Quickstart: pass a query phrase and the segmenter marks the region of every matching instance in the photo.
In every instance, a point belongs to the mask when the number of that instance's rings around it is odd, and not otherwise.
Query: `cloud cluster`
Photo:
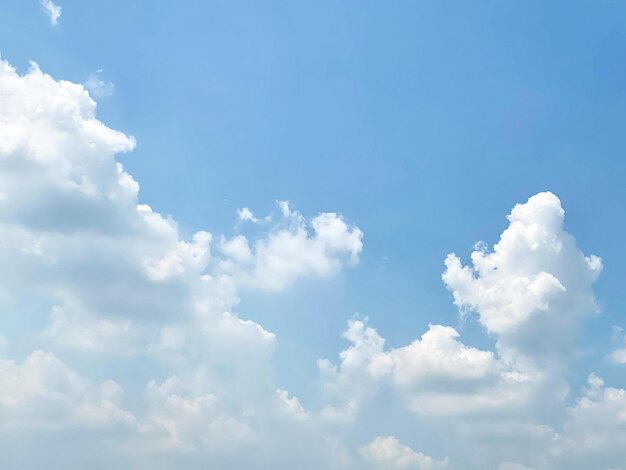
[[[353,317],[342,336],[349,342],[336,361],[319,360],[321,393],[318,406],[311,407],[276,383],[272,357],[278,338],[260,324],[239,317],[235,310],[241,295],[252,289],[278,293],[307,278],[329,278],[358,263],[363,249],[363,232],[338,213],[321,213],[309,218],[279,201],[280,216],[257,217],[247,208],[240,209],[238,231],[232,237],[200,231],[185,239],[175,220],[139,202],[139,185],[114,157],[135,148],[135,139],[108,127],[96,118],[96,104],[85,86],[51,78],[34,65],[20,76],[7,62],[0,61],[0,307],[8,319],[1,334],[8,339],[0,364],[0,466],[11,468],[119,468],[128,470],[185,468],[262,469],[474,469],[525,470],[619,468],[626,459],[626,392],[591,375],[580,397],[574,400],[567,384],[570,352],[585,321],[597,313],[592,287],[603,265],[598,257],[584,255],[564,226],[564,212],[556,195],[543,192],[512,208],[508,225],[491,251],[479,244],[466,267],[454,253],[446,258],[443,279],[463,317],[473,314],[495,342],[493,351],[468,344],[454,327],[432,323],[406,345],[392,348],[367,320]],[[405,426],[380,430],[372,416],[391,415],[400,406]],[[33,445],[57,451],[45,463],[29,455]],[[418,436],[441,436],[440,447]],[[612,358],[621,363],[619,349]],[[254,226],[254,237],[244,230]]]
[[[286,426],[307,416],[293,396],[278,395],[269,370],[276,337],[254,322],[241,319],[233,312],[241,285],[277,291],[305,276],[332,276],[345,265],[355,265],[362,247],[360,230],[333,213],[320,214],[309,221],[283,203],[281,219],[254,239],[221,237],[222,243],[215,250],[212,235],[202,230],[183,240],[175,221],[138,202],[139,185],[114,158],[116,154],[134,149],[135,139],[109,128],[95,118],[96,104],[83,86],[53,79],[33,64],[25,75],[20,75],[5,61],[0,62],[0,218],[1,254],[5,262],[0,270],[0,300],[5,310],[15,312],[32,310],[38,314],[30,320],[37,329],[24,347],[49,348],[50,352],[35,351],[22,360],[2,362],[0,410],[8,433],[13,425],[33,430],[54,426],[57,431],[79,425],[94,432],[97,426],[125,424],[119,435],[121,448],[133,447],[149,452],[199,453],[218,451],[229,466],[228,445],[247,445],[261,453],[261,429],[269,424],[261,415],[275,413]],[[126,388],[142,390],[141,383],[128,379],[99,386],[90,376],[90,361],[107,364],[126,375],[129,366],[152,371],[144,377],[145,392],[134,391],[125,408],[121,405]],[[75,351],[88,362],[74,361],[82,373],[65,364],[60,356],[76,357]],[[254,247],[245,258],[237,252],[236,239]],[[265,456],[268,467],[277,456]]]

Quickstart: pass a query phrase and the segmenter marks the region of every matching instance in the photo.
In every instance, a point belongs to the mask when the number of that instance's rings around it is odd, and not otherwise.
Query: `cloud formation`
[[[139,185],[114,158],[116,154],[133,150],[135,139],[107,127],[95,117],[96,104],[84,86],[52,79],[35,64],[22,76],[4,60],[0,64],[0,237],[0,253],[5,261],[0,269],[0,299],[5,310],[38,312],[32,324],[41,326],[28,342],[35,350],[19,361],[3,360],[0,381],[4,384],[0,412],[7,417],[4,430],[10,434],[14,425],[38,431],[54,427],[59,436],[81,426],[81,440],[105,431],[114,438],[111,447],[122,467],[135,468],[133,454],[141,449],[143,462],[155,453],[169,452],[172,466],[180,466],[182,455],[197,454],[187,468],[202,467],[209,453],[226,467],[236,468],[254,461],[262,468],[274,468],[277,461],[300,458],[301,454],[288,456],[263,450],[303,433],[311,434],[311,449],[323,462],[332,460],[326,434],[320,428],[310,432],[302,423],[308,414],[287,391],[278,392],[269,370],[276,337],[257,323],[239,318],[233,311],[238,302],[238,288],[245,286],[278,291],[304,277],[328,277],[357,262],[362,247],[360,230],[333,213],[322,213],[309,220],[281,202],[282,219],[254,238],[220,237],[222,243],[214,250],[214,236],[202,230],[183,240],[176,222],[138,201]],[[144,387],[134,380],[95,381],[88,377],[94,362],[127,375],[128,367],[151,371],[143,375]],[[270,439],[269,426],[283,426],[285,433]],[[241,461],[234,448],[248,448],[250,459]],[[77,363],[76,370],[59,357],[66,355]]]
[[[508,217],[509,224],[491,250],[478,244],[467,266],[453,253],[446,258],[443,279],[464,319],[473,314],[494,342],[495,348],[478,347],[461,336],[462,329],[432,322],[406,344],[392,348],[367,319],[353,317],[342,336],[349,342],[335,361],[320,359],[320,400],[302,400],[276,382],[272,356],[279,338],[260,324],[240,317],[236,311],[239,298],[251,289],[279,293],[309,278],[329,279],[361,260],[364,233],[339,213],[328,212],[306,217],[285,202],[278,202],[280,216],[257,217],[247,208],[239,210],[235,235],[213,235],[203,230],[184,238],[175,220],[139,201],[139,185],[114,157],[135,147],[135,139],[110,128],[96,118],[96,104],[86,87],[47,76],[35,64],[21,76],[4,60],[0,64],[0,241],[0,306],[7,315],[0,365],[0,465],[7,468],[40,468],[201,469],[209,462],[217,468],[388,469],[473,469],[525,470],[619,468],[626,459],[626,393],[591,374],[583,391],[570,390],[567,380],[578,332],[598,312],[592,288],[603,266],[599,257],[584,254],[564,227],[564,210],[554,193],[541,193],[514,207]],[[34,443],[56,447],[52,457],[31,456]],[[388,427],[399,408],[402,425]]]
[[[491,333],[497,335],[500,352],[511,349],[528,356],[550,356],[570,347],[575,333],[587,316],[597,313],[592,287],[602,268],[601,258],[593,255],[585,256],[576,245],[574,237],[563,229],[564,213],[558,198],[553,193],[545,192],[533,196],[524,204],[517,204],[508,216],[509,226],[489,253],[483,243],[471,254],[472,266],[462,266],[461,259],[454,254],[448,255],[443,280],[453,294],[455,304],[464,310],[477,312],[480,323]]]
[[[345,264],[357,265],[363,245],[363,232],[357,227],[350,227],[341,216],[335,213],[322,213],[308,221],[298,212],[290,209],[288,202],[282,200],[279,204],[283,218],[267,237],[256,241],[252,249],[246,236],[240,235],[227,239],[222,239],[220,247],[226,258],[220,265],[221,269],[228,273],[240,284],[270,290],[282,290],[298,278],[309,276],[327,277],[337,273]],[[238,213],[241,221],[259,221],[248,209],[244,208]]]

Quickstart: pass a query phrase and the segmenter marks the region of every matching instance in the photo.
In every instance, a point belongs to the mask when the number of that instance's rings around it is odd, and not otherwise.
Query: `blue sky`
[[[623,347],[626,304],[622,294],[626,260],[624,245],[626,186],[625,141],[626,7],[617,2],[269,2],[95,2],[58,0],[62,12],[55,26],[38,1],[7,0],[0,7],[0,54],[21,74],[26,74],[31,60],[53,78],[86,85],[97,104],[97,118],[107,126],[136,139],[136,147],[125,154],[108,142],[106,149],[141,186],[137,201],[178,222],[176,240],[188,242],[200,229],[212,233],[211,262],[195,273],[235,279],[223,305],[277,335],[273,352],[264,364],[272,385],[290,392],[314,418],[329,404],[317,359],[340,363],[338,353],[351,345],[341,335],[349,321],[374,327],[389,349],[400,349],[417,339],[433,324],[454,327],[471,351],[492,352],[500,367],[516,362],[504,351],[522,341],[489,322],[490,303],[464,294],[455,280],[442,281],[447,253],[456,253],[467,266],[476,241],[484,241],[490,249],[509,225],[505,215],[537,193],[550,191],[560,198],[527,206],[565,209],[564,227],[583,254],[602,257],[602,272],[583,297],[593,295],[600,312],[577,323],[558,371],[533,355],[537,367],[555,380],[540,386],[555,391],[565,382],[569,388],[549,412],[537,405],[538,388],[523,407],[536,425],[549,425],[565,440],[577,441],[563,427],[585,390],[595,390],[592,373],[617,390],[626,386],[624,366],[613,353]],[[154,356],[153,333],[177,320],[139,322],[137,310],[128,316],[96,305],[89,319],[114,319],[137,333],[131,353],[122,358],[76,353],[48,326],[51,307],[70,309],[73,297],[56,284],[37,292],[31,285],[45,268],[34,268],[8,292],[18,300],[5,308],[6,358],[20,364],[32,349],[49,351],[94,384],[116,379],[130,404],[147,407],[142,394],[148,380],[160,382],[194,367]],[[464,442],[456,446],[439,438],[453,422],[459,437],[472,420],[407,417],[390,384],[361,384],[360,389],[381,388],[374,399],[336,384],[358,380],[340,368],[332,393],[351,395],[370,409],[338,432],[316,423],[316,440],[338,439],[352,459],[367,458],[370,465],[397,468],[378,460],[375,444],[400,452],[412,447],[408,468],[432,468],[414,455],[431,453],[440,464],[463,469]],[[309,236],[303,246],[322,250],[319,260],[288,258],[294,267],[271,288],[266,280],[277,274],[258,260],[254,272],[246,273],[233,253],[219,244],[241,234],[271,250],[274,235],[306,226]],[[560,461],[546,462],[540,450],[528,461],[518,461],[528,437],[511,437],[512,456],[489,462],[469,459],[472,465],[506,469],[574,468]],[[331,212],[343,225],[339,240],[314,238],[314,217]],[[598,461],[591,452],[579,459],[587,469],[626,466],[626,456],[607,447]],[[63,216],[45,230],[65,234],[82,215],[60,197]],[[195,448],[170,465],[200,465],[212,452]],[[226,385],[195,384],[188,397],[229,391]],[[118,302],[149,311],[149,305],[136,306],[132,275]],[[245,462],[221,454],[215,468],[244,468]],[[88,321],[77,313],[71,334],[87,337]],[[192,280],[171,282],[171,295],[183,296]],[[260,222],[237,220],[237,210],[248,207]],[[84,260],[87,277],[97,279],[98,261]],[[284,468],[270,451],[261,459],[270,468]],[[85,293],[106,296],[85,280]],[[289,201],[291,212],[282,212],[276,201]],[[120,450],[118,465],[133,466]],[[229,354],[231,346],[201,354]],[[400,441],[374,441],[375,436],[392,436]],[[59,126],[59,115],[51,113],[51,126]],[[237,366],[221,364],[216,370],[237,370]],[[78,171],[91,164],[72,160]],[[124,279],[124,267],[110,270]],[[172,260],[163,254],[161,269]],[[475,313],[462,317],[458,307]],[[508,413],[489,411],[501,419]],[[5,123],[16,118],[7,111]]]

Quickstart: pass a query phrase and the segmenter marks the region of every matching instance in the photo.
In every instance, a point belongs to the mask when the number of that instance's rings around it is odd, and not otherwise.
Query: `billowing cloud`
[[[221,249],[226,258],[221,264],[221,268],[232,276],[240,284],[270,290],[281,290],[299,278],[309,276],[327,277],[337,273],[344,264],[356,265],[363,247],[361,230],[357,227],[350,227],[339,214],[331,213],[323,213],[307,221],[298,211],[292,211],[286,201],[280,202],[282,218],[267,237],[256,241],[252,248],[246,236],[240,235],[221,241]],[[241,220],[257,220],[249,210],[244,209],[238,213]]]
[[[480,323],[489,331],[497,336],[501,353],[511,348],[528,356],[552,356],[570,346],[575,333],[585,318],[598,312],[591,287],[603,267],[597,255],[585,256],[576,245],[574,237],[563,229],[564,212],[558,199],[553,193],[545,192],[531,197],[526,203],[516,205],[508,216],[509,224],[490,253],[483,243],[471,254],[472,266],[463,266],[459,257],[453,254],[448,255],[443,280],[454,295],[454,303],[464,310],[477,312]]]
[[[132,453],[145,452],[144,458],[156,452],[204,456],[190,467],[200,466],[208,454],[218,453],[224,467],[244,465],[231,450],[245,447],[261,468],[275,468],[276,462],[296,459],[297,455],[262,454],[273,445],[266,430],[270,424],[286,429],[276,441],[307,432],[315,454],[331,461],[339,446],[327,444],[324,430],[297,431],[308,412],[286,391],[277,392],[270,369],[276,338],[271,332],[233,312],[238,300],[237,289],[243,284],[278,290],[302,277],[335,275],[343,266],[356,263],[362,247],[360,229],[348,226],[338,214],[321,214],[308,221],[296,211],[283,212],[283,220],[237,247],[237,238],[220,237],[222,243],[213,253],[213,236],[202,230],[183,240],[175,221],[138,202],[139,185],[114,158],[116,154],[133,150],[136,140],[104,125],[95,116],[96,104],[84,86],[52,79],[33,64],[25,75],[20,75],[5,61],[0,62],[0,219],[0,253],[4,261],[0,271],[0,300],[6,310],[39,312],[32,326],[40,329],[22,346],[38,348],[21,363],[5,359],[0,370],[3,392],[0,408],[6,430],[32,421],[37,429],[53,428],[60,435],[79,422],[95,422],[118,438],[114,453],[131,469]],[[104,379],[101,392],[86,376],[93,373],[92,361],[126,378],[115,382]],[[127,367],[136,367],[146,384],[145,397],[137,396],[138,382],[128,379]],[[119,404],[128,386],[133,391],[131,411]],[[66,366],[56,354],[72,357],[77,369]],[[249,243],[253,246],[249,259],[236,251]],[[45,346],[55,352],[38,351]]]
[[[340,407],[331,407],[326,410],[330,416],[352,418],[359,407],[374,394],[381,384],[389,384],[405,401],[409,409],[419,415],[454,415],[521,406],[541,381],[542,377],[541,371],[528,365],[522,370],[500,360],[490,351],[484,351],[465,345],[458,340],[459,334],[454,328],[438,325],[430,325],[427,332],[407,346],[388,350],[384,349],[385,340],[371,327],[359,320],[352,320],[343,336],[353,344],[340,353],[340,363],[336,366],[327,360],[321,360],[319,364],[327,393],[338,400]]]
[[[626,390],[620,388],[606,387],[604,381],[594,374],[590,374],[587,381],[587,385],[574,405],[567,410],[567,419],[564,426],[563,435],[553,451],[556,460],[560,468],[569,468],[577,470],[587,468],[620,468],[626,461]]]
[[[51,78],[34,65],[21,76],[7,62],[0,62],[0,305],[6,318],[0,370],[0,466],[11,468],[45,468],[200,469],[209,462],[217,468],[386,469],[560,469],[617,468],[625,462],[624,390],[607,386],[593,374],[579,399],[573,401],[566,380],[577,331],[598,311],[591,288],[603,265],[598,257],[584,255],[563,227],[564,212],[556,195],[542,192],[512,210],[507,228],[491,251],[479,245],[468,267],[455,255],[448,256],[443,278],[463,314],[473,312],[495,343],[495,348],[477,347],[461,335],[462,329],[434,323],[423,327],[408,344],[390,348],[376,329],[355,316],[342,336],[349,342],[337,361],[319,360],[321,395],[312,400],[297,396],[277,383],[272,356],[279,338],[258,323],[238,316],[238,298],[254,288],[276,293],[308,278],[328,279],[361,260],[364,233],[338,212],[324,212],[307,218],[284,201],[279,203],[280,216],[257,217],[248,208],[239,211],[234,235],[214,235],[202,230],[185,238],[174,219],[139,201],[139,185],[114,157],[135,147],[135,139],[106,126],[96,118],[96,103],[85,86]],[[389,425],[400,408],[403,432],[378,428]],[[391,435],[406,436],[408,430],[417,437],[407,446]],[[419,436],[441,435],[439,449],[430,441]],[[33,442],[46,458],[32,455]]]

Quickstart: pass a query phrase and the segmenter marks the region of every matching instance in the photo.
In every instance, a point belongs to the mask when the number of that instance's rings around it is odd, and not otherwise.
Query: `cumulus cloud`
[[[114,425],[133,426],[136,420],[131,413],[120,408],[119,402],[122,391],[118,384],[112,381],[103,382],[98,388],[81,377],[53,354],[37,350],[33,352],[20,363],[9,360],[0,360],[0,414],[2,418],[1,431],[9,433],[16,430],[40,430],[57,431],[72,427],[89,428]]]
[[[60,6],[56,5],[52,0],[40,0],[41,5],[50,19],[51,25],[56,26],[61,15],[62,10]]]
[[[327,211],[307,218],[284,201],[279,203],[280,217],[258,218],[248,208],[239,210],[238,219],[255,224],[237,224],[234,236],[214,235],[202,230],[185,238],[174,219],[139,202],[139,185],[114,157],[135,147],[135,138],[109,128],[96,118],[96,104],[86,86],[53,79],[34,65],[22,76],[3,60],[0,64],[0,176],[0,304],[13,324],[32,329],[14,341],[10,329],[1,333],[9,340],[0,360],[0,433],[11,440],[0,452],[0,465],[9,468],[28,468],[34,434],[82,444],[87,435],[95,435],[98,442],[81,456],[81,468],[206,468],[207,462],[224,469],[328,468],[333,469],[390,468],[531,469],[619,468],[624,462],[624,389],[608,387],[593,374],[581,397],[567,409],[567,353],[583,323],[597,311],[592,286],[602,267],[599,257],[584,255],[563,227],[564,212],[556,195],[542,192],[510,211],[509,225],[491,251],[479,245],[466,267],[455,254],[447,257],[444,279],[462,313],[473,312],[496,343],[496,348],[476,347],[461,336],[462,329],[440,324],[425,325],[406,346],[388,347],[384,338],[366,320],[352,319],[343,335],[349,343],[336,362],[319,360],[323,393],[319,401],[300,399],[277,384],[272,356],[279,338],[258,323],[240,317],[235,310],[245,289],[283,290],[304,278],[328,278],[358,263],[363,249],[363,232],[340,214]],[[427,443],[413,450],[366,421],[373,406],[386,420],[396,406],[419,436],[442,432],[442,454]],[[46,464],[51,469],[68,468],[63,445]],[[545,424],[546,409],[564,413]]]
[[[516,205],[508,216],[509,224],[490,253],[483,243],[471,254],[472,266],[463,266],[459,257],[454,254],[448,255],[443,280],[453,294],[455,304],[466,311],[476,311],[481,324],[490,332],[497,335],[501,353],[510,348],[529,356],[553,355],[570,346],[575,333],[585,318],[597,312],[592,286],[602,268],[601,258],[593,255],[585,256],[577,246],[574,237],[563,229],[564,211],[559,200],[553,193],[545,192],[531,197],[526,203]]]
[[[322,213],[309,220],[297,211],[291,210],[288,203],[284,201],[279,203],[283,217],[270,231],[266,237],[257,240],[252,247],[246,236],[240,235],[221,241],[221,249],[225,259],[221,264],[221,269],[228,273],[240,284],[270,290],[282,290],[298,278],[310,276],[327,277],[337,273],[345,264],[354,265],[358,263],[363,244],[363,233],[358,227],[350,226],[345,222],[342,216],[335,213]],[[240,220],[253,220],[251,212],[239,211]]]
[[[368,466],[368,468],[384,470],[398,469],[425,470],[449,469],[447,460],[436,461],[431,457],[415,451],[409,447],[401,444],[395,437],[388,436],[386,437],[378,437],[366,446],[360,449],[361,456]]]
[[[541,379],[541,371],[528,365],[525,369],[518,369],[500,360],[491,352],[469,347],[458,341],[459,333],[453,328],[440,325],[430,325],[427,332],[407,346],[385,350],[385,341],[374,328],[367,326],[362,320],[351,320],[343,336],[351,342],[351,346],[341,352],[339,366],[327,360],[318,361],[327,394],[338,399],[340,406],[327,408],[328,417],[351,419],[360,406],[373,395],[381,384],[389,384],[402,397],[413,412],[419,415],[456,415],[496,409],[510,409],[522,403],[530,394]]]
[[[254,215],[250,209],[246,207],[242,208],[237,211],[239,219],[239,220],[244,221],[250,221],[254,223],[258,222],[259,219],[256,217]]]
[[[291,209],[281,221],[253,238],[223,238],[215,254],[212,235],[202,230],[184,239],[174,219],[138,202],[139,185],[114,158],[116,154],[133,150],[136,139],[107,127],[96,118],[96,104],[84,86],[54,79],[34,65],[22,76],[5,61],[0,61],[0,196],[0,253],[4,261],[0,271],[0,302],[9,309],[39,312],[30,327],[41,328],[27,343],[38,349],[19,364],[7,359],[0,364],[0,382],[3,386],[0,409],[6,429],[32,421],[38,429],[53,429],[60,436],[78,422],[96,423],[116,438],[109,453],[124,461],[122,468],[133,468],[131,454],[140,452],[142,462],[155,452],[194,455],[184,468],[204,468],[207,455],[219,455],[223,468],[249,467],[253,459],[259,468],[276,468],[277,462],[299,462],[303,454],[314,453],[311,465],[319,466],[347,453],[322,428],[309,429],[302,424],[309,413],[286,391],[277,392],[270,366],[277,338],[255,322],[242,319],[233,311],[238,301],[238,289],[243,283],[270,289],[284,288],[301,277],[335,275],[343,266],[356,263],[362,247],[360,229],[348,226],[337,214],[322,214],[309,220]],[[119,383],[106,380],[100,388],[58,358],[57,354],[67,354],[90,374],[116,370],[124,379]],[[120,405],[126,380],[135,391],[140,384],[128,377],[129,366],[148,382],[145,398],[133,394],[131,412]],[[304,433],[311,446],[296,452],[278,453],[278,445]],[[276,438],[269,431],[270,427],[284,429]],[[245,459],[232,450],[246,448]],[[172,457],[171,469],[183,465]],[[43,344],[55,352],[39,352]],[[86,454],[85,467],[94,464]]]
[[[554,450],[555,458],[561,468],[581,469],[586,468],[618,468],[626,462],[626,390],[620,388],[606,387],[604,381],[594,374],[590,374],[582,396],[577,399],[575,405],[567,410],[567,420],[564,426],[563,435]]]

